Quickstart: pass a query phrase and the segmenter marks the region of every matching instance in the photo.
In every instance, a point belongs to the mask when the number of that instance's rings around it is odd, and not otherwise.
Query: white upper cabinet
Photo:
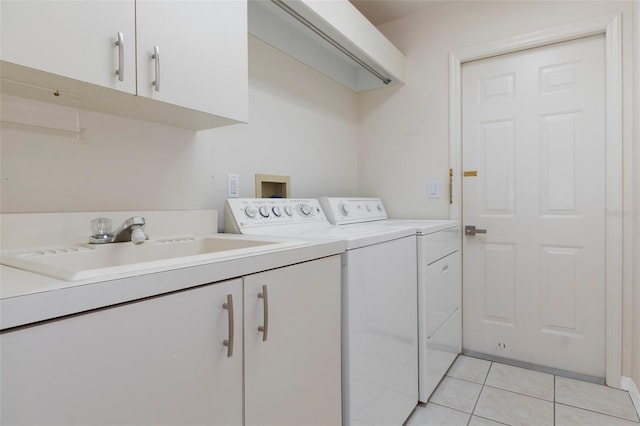
[[[243,121],[247,120],[248,85],[247,74],[247,34],[246,25],[247,15],[246,2],[234,0],[218,1],[174,1],[136,0],[138,86],[138,95],[225,117],[235,117]],[[153,58],[155,48],[159,53],[159,58]],[[159,80],[159,85],[152,83]]]
[[[248,0],[249,32],[254,36],[275,47],[356,92],[397,84],[403,84],[405,76],[405,57],[386,37],[347,0]]]
[[[208,1],[188,0],[125,0],[57,1],[1,0],[1,51],[3,86],[10,82],[25,83],[46,89],[42,93],[67,93],[82,99],[82,105],[89,109],[197,130],[248,121],[247,0]],[[160,53],[154,57],[154,48]]]
[[[1,57],[3,61],[134,94],[136,93],[135,46],[135,0],[111,1],[54,1],[2,0],[1,5]],[[124,66],[124,73],[121,81],[116,73],[120,63]],[[116,45],[119,32],[123,38],[120,46]],[[123,53],[122,62],[119,53]]]

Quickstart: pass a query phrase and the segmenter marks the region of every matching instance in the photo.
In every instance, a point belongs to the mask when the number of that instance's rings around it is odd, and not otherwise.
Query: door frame
[[[463,48],[449,53],[449,150],[451,183],[450,206],[450,218],[462,220],[462,63],[599,34],[605,34],[606,104],[605,108],[606,120],[606,190],[605,232],[606,244],[605,252],[606,288],[605,319],[605,379],[608,386],[620,388],[622,376],[622,300],[623,278],[623,226],[622,215],[615,213],[623,211],[622,71],[621,14],[612,14],[534,32]]]

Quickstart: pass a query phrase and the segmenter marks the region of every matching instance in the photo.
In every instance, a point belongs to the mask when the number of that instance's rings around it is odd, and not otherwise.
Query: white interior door
[[[487,230],[485,234],[464,237],[463,250],[463,349],[552,367],[598,377],[605,376],[605,55],[604,36],[599,35],[466,63],[462,67],[463,112],[463,223]]]

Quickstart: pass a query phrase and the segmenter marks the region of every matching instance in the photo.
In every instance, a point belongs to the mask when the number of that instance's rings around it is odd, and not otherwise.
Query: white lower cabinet
[[[144,300],[6,333],[0,336],[1,425],[242,425],[242,279],[229,281]],[[228,338],[228,311],[223,308],[228,293],[233,296],[235,329],[233,356],[228,357],[223,341]]]
[[[202,286],[4,332],[0,336],[0,424],[7,425],[276,425],[339,425],[341,409],[340,378],[340,266],[339,255],[231,280]],[[257,326],[263,326],[268,314],[267,340]],[[264,284],[268,298],[257,298]]]
[[[341,425],[340,278],[340,256],[327,258],[244,277],[245,291],[245,425],[296,425]],[[260,331],[257,327],[266,327],[266,331]]]

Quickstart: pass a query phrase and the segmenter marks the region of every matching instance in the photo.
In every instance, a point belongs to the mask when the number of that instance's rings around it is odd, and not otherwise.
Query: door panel
[[[487,230],[487,234],[464,237],[464,283],[464,349],[600,377],[604,377],[605,267],[605,143],[604,36],[594,36],[463,64],[463,169],[471,172],[463,181],[463,223]]]

